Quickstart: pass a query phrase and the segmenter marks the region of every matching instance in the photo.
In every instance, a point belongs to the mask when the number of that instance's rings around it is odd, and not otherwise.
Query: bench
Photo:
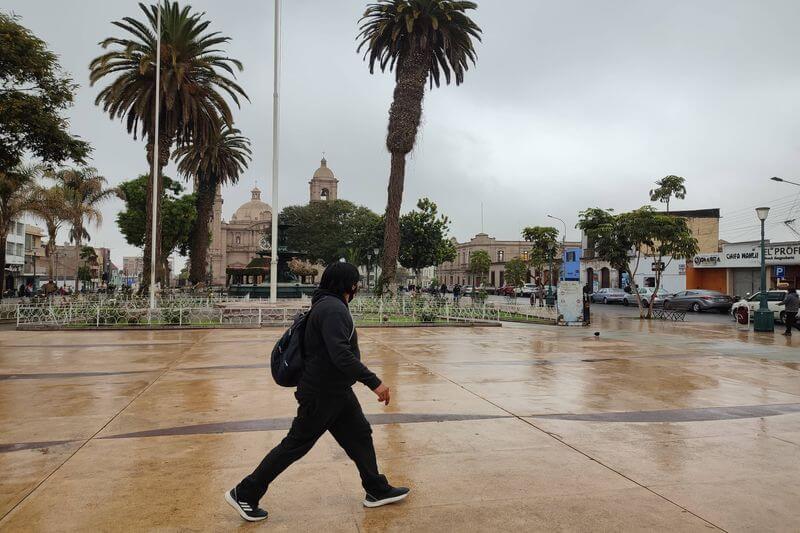
[[[671,310],[662,308],[654,308],[652,311],[652,317],[658,319],[664,320],[681,321],[685,321],[686,312],[684,311]]]

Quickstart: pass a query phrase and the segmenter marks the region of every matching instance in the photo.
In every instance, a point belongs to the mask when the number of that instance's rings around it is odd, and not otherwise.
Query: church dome
[[[260,199],[261,191],[256,186],[251,192],[251,200],[240,206],[233,215],[231,221],[236,222],[265,221],[271,220],[272,216],[272,210],[271,206]]]
[[[327,166],[327,160],[323,157],[321,161],[321,166],[314,172],[313,177],[314,178],[331,179],[335,179],[334,173]]]

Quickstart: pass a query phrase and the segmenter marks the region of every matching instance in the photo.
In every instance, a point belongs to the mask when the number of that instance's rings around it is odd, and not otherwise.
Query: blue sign
[[[783,266],[775,266],[774,269],[774,274],[776,278],[781,278],[781,279],[785,277],[785,267]]]

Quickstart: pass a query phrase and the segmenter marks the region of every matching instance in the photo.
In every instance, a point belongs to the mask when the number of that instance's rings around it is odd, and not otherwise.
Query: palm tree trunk
[[[80,256],[81,250],[81,240],[79,235],[75,240],[76,257],[77,261],[76,260],[77,268],[75,278],[75,293],[79,292],[80,287],[79,282],[79,276],[81,268],[81,260]]]
[[[155,248],[157,252],[156,271],[156,282],[162,281],[164,273],[161,241],[162,203],[164,186],[163,177],[163,169],[168,163],[171,145],[171,137],[162,131],[159,135],[159,149],[157,170],[157,206],[158,216],[156,222],[156,239]],[[144,292],[149,286],[150,278],[152,246],[151,242],[153,218],[152,206],[153,202],[152,178],[147,185],[146,228],[145,243],[143,253],[143,270],[140,291]],[[148,141],[146,149],[148,162],[152,169],[152,162],[154,146],[153,141]]]
[[[398,68],[398,76],[391,106],[386,144],[391,156],[391,164],[388,189],[388,198],[385,219],[384,248],[381,277],[376,290],[381,293],[390,292],[395,294],[397,287],[395,278],[399,249],[399,217],[405,178],[405,156],[413,149],[421,118],[425,85],[428,75],[428,65],[424,60],[423,52],[417,51],[408,56]]]
[[[5,265],[6,261],[7,234],[4,230],[0,235],[0,300],[2,300],[4,291],[5,291],[6,281]]]
[[[198,179],[198,190],[195,204],[197,212],[197,216],[190,237],[190,261],[189,282],[194,284],[206,281],[207,265],[207,257],[209,245],[209,225],[211,220],[216,189],[215,180]]]
[[[45,248],[46,257],[48,258],[48,281],[54,280],[55,266],[55,254],[57,230],[52,227],[48,227],[48,242]]]

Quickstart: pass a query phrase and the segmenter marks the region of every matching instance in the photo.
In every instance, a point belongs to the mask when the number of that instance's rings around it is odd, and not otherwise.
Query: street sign
[[[784,278],[785,276],[785,267],[783,266],[775,266],[774,269],[774,276],[777,278]]]
[[[663,262],[654,262],[651,267],[652,271],[656,272],[659,271],[663,271],[665,268],[665,263]]]

